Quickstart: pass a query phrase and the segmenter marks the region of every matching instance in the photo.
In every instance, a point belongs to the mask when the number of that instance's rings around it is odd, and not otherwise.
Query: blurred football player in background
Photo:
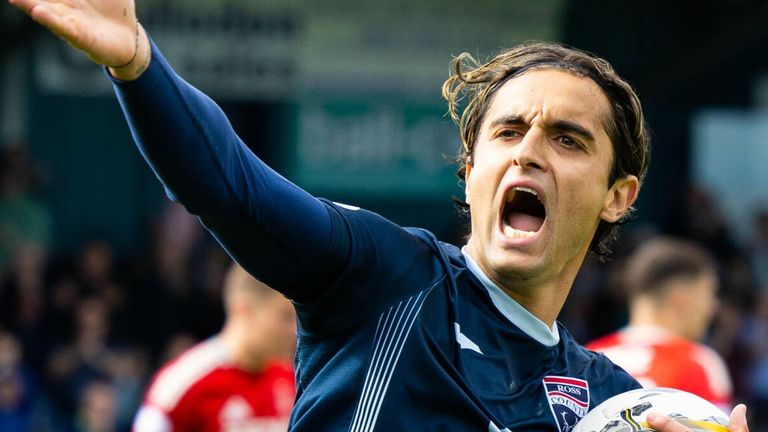
[[[628,326],[618,331],[591,342],[587,347],[602,352],[636,378],[646,387],[672,387],[696,394],[717,405],[725,411],[730,410],[732,391],[731,381],[725,363],[714,350],[698,342],[703,339],[717,305],[716,293],[718,282],[714,261],[704,249],[692,242],[673,238],[659,237],[641,244],[624,265],[623,279],[627,295],[630,316]]]
[[[261,432],[286,430],[295,395],[294,378],[290,360],[295,349],[295,316],[291,303],[280,294],[252,277],[235,264],[227,276],[224,289],[224,302],[226,310],[226,321],[220,333],[190,349],[163,367],[154,378],[133,425],[134,432],[211,431],[227,431],[244,430]]]

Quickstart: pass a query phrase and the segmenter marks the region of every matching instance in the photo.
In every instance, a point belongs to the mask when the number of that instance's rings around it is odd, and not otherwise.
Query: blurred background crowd
[[[51,246],[51,230],[56,228],[39,174],[22,148],[7,146],[1,154],[0,231],[2,238],[0,272],[0,431],[119,431],[128,429],[150,375],[162,363],[174,357],[193,344],[217,332],[223,323],[222,284],[230,263],[227,255],[180,206],[171,203],[159,214],[145,249],[137,254],[120,256],[107,238],[86,238],[76,250],[55,253]]]
[[[767,5],[758,0],[726,0],[618,2],[606,0],[436,1],[244,1],[138,0],[140,20],[182,75],[220,101],[236,129],[255,152],[286,176],[316,194],[369,208],[402,224],[427,227],[445,241],[461,245],[465,228],[451,205],[451,196],[462,192],[445,157],[458,149],[458,138],[438,94],[451,56],[467,50],[483,58],[500,48],[531,39],[560,40],[606,57],[638,89],[654,134],[652,166],[638,205],[637,221],[628,224],[611,260],[605,264],[589,259],[580,274],[560,319],[582,343],[610,332],[627,323],[621,260],[646,238],[659,232],[696,240],[716,257],[720,282],[719,305],[705,342],[724,357],[734,380],[735,402],[746,402],[755,416],[753,430],[768,430],[768,420],[757,415],[768,410],[768,169],[768,55]],[[149,378],[158,365],[221,328],[221,285],[230,259],[195,219],[169,200],[136,151],[102,70],[87,63],[3,2],[0,11],[0,431],[127,431]]]

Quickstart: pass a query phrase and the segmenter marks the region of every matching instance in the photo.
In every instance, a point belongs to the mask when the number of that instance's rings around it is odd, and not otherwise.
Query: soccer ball
[[[728,432],[728,418],[721,410],[711,403],[691,393],[669,388],[645,388],[625,392],[608,399],[589,412],[575,427],[571,432],[628,432],[653,431],[645,421],[647,414],[653,412],[665,415],[681,423],[695,432],[717,431]]]

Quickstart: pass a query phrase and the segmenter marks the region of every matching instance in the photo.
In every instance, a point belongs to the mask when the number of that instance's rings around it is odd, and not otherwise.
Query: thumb
[[[743,404],[738,404],[732,411],[730,415],[729,422],[729,430],[732,432],[748,432],[749,430],[747,423],[746,416],[746,406]]]

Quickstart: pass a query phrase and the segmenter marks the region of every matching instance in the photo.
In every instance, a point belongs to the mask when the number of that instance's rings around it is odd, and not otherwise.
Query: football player
[[[294,376],[290,361],[295,345],[295,320],[292,305],[282,295],[255,279],[235,264],[229,271],[224,286],[225,324],[219,333],[191,348],[162,367],[155,375],[134,421],[133,432],[157,432],[200,431],[212,432],[242,430],[265,432],[285,431],[295,396]]]
[[[675,238],[661,237],[645,241],[623,265],[622,281],[626,288],[629,306],[629,323],[625,328],[587,344],[587,348],[602,352],[632,375],[646,387],[670,387],[694,393],[725,410],[731,407],[732,385],[728,371],[723,360],[714,350],[698,342],[703,339],[717,304],[716,292],[718,284],[715,262],[702,247],[692,242]]]
[[[648,160],[648,135],[637,96],[604,60],[578,50],[552,44],[528,44],[504,51],[483,65],[461,55],[443,90],[462,137],[461,167],[472,230],[463,249],[442,243],[425,230],[402,228],[371,212],[315,198],[272,171],[241,142],[216,104],[177,76],[136,20],[133,0],[8,0],[84,52],[96,62],[106,66],[138,147],[173,198],[199,217],[243,268],[292,299],[298,316],[297,401],[291,419],[290,430],[432,430],[453,431],[566,430],[590,408],[613,395],[639,386],[635,380],[606,359],[583,348],[555,321],[588,250],[604,253],[617,223],[626,217],[636,199]],[[684,430],[680,424],[661,416],[650,423],[660,431]],[[733,412],[731,430],[746,430],[744,407]]]

